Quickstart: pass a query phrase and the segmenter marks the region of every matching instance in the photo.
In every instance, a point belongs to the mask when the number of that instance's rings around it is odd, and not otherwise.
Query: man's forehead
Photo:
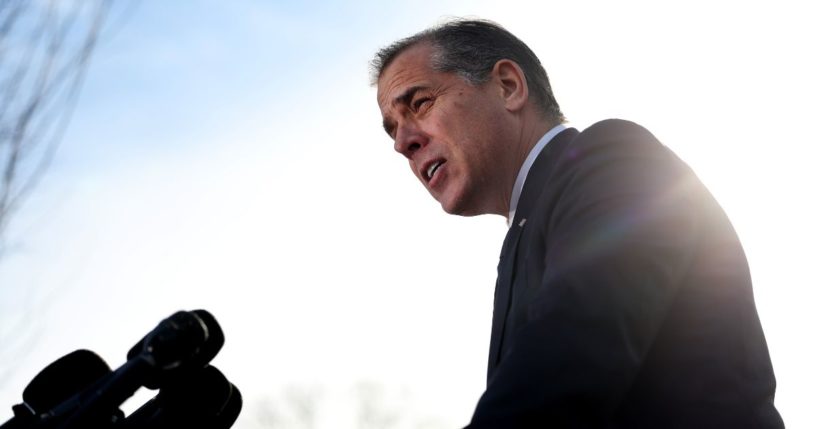
[[[427,42],[407,48],[396,56],[383,70],[378,80],[377,93],[378,102],[382,107],[396,103],[409,87],[421,85],[423,80],[428,78],[433,71],[430,66],[430,58],[433,49]]]

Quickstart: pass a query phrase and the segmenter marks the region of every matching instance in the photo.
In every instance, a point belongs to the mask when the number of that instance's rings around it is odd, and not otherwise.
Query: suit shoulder
[[[577,161],[583,161],[581,165],[590,166],[595,161],[607,161],[624,157],[646,158],[669,161],[674,163],[680,161],[671,150],[660,142],[652,133],[642,126],[633,122],[619,119],[609,119],[595,123],[577,135],[568,146],[561,157],[562,164],[577,166]]]
[[[638,142],[656,144],[661,144],[658,140],[652,133],[642,126],[634,122],[620,119],[607,119],[596,123],[587,128],[577,136],[577,139],[602,143],[625,142]]]

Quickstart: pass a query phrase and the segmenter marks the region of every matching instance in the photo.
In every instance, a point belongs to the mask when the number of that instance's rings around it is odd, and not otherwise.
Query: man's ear
[[[495,64],[491,72],[493,77],[499,85],[506,108],[511,111],[518,111],[527,103],[529,96],[528,87],[524,72],[516,62],[508,59],[502,59]]]

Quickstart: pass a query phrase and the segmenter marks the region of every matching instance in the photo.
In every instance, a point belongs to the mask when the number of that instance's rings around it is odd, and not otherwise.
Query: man
[[[779,428],[784,426],[773,404],[775,381],[763,333],[757,316],[746,259],[734,231],[722,210],[689,168],[642,127],[619,119],[600,122],[581,132],[563,125],[564,119],[539,60],[525,44],[496,24],[484,21],[454,21],[399,41],[379,52],[373,64],[384,128],[394,141],[395,150],[406,157],[414,174],[448,213],[469,216],[487,214],[507,216],[510,228],[500,253],[488,365],[488,385],[475,410],[470,428]]]

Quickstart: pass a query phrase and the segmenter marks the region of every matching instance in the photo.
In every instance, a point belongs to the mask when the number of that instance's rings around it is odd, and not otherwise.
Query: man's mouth
[[[426,173],[426,177],[429,182],[433,179],[434,175],[439,168],[441,166],[446,162],[443,160],[437,160],[429,165],[426,170],[425,175]]]

